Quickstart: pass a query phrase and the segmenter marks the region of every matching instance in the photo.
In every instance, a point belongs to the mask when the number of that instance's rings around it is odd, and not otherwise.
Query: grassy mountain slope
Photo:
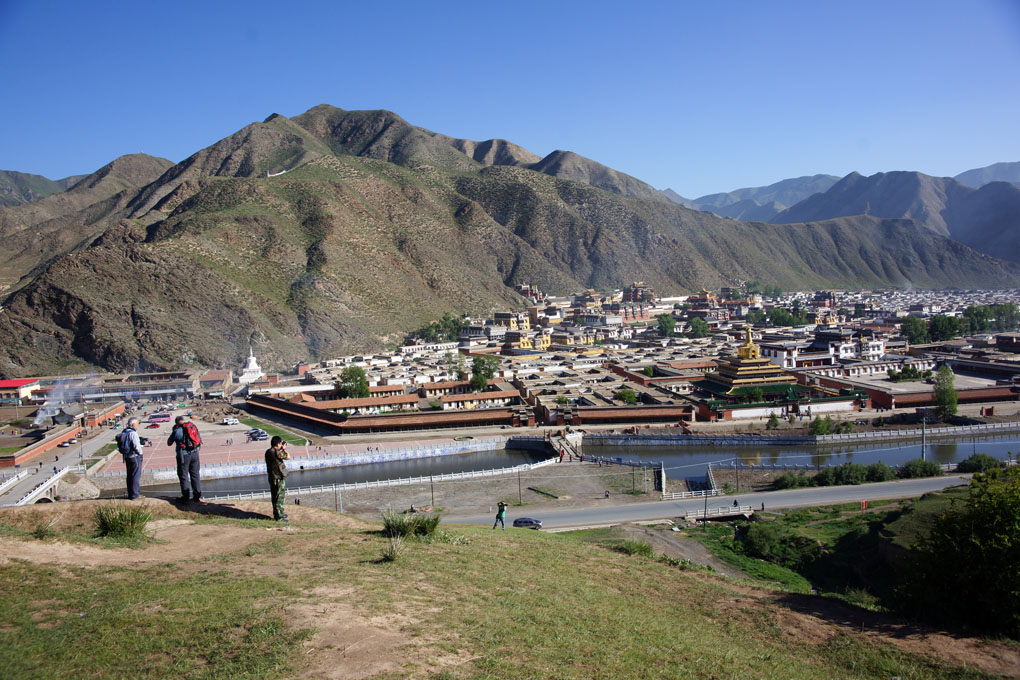
[[[75,183],[85,176],[81,175],[72,176],[59,180],[52,180],[40,175],[11,171],[0,170],[0,207],[9,207],[37,201],[70,188]]]
[[[166,170],[166,162],[149,163],[136,187],[100,192],[118,174],[112,171],[79,184],[67,194],[91,190],[103,198],[86,206],[68,205],[66,212],[0,238],[0,272],[16,281],[0,312],[0,376],[53,372],[66,362],[123,370],[238,365],[251,343],[268,366],[285,366],[299,359],[378,349],[445,312],[487,313],[521,303],[511,286],[529,281],[556,295],[587,287],[615,287],[639,279],[664,292],[714,287],[754,278],[794,290],[813,287],[934,286],[997,287],[1020,284],[1020,266],[995,260],[906,221],[853,217],[812,224],[772,225],[728,220],[660,200],[644,200],[531,170],[526,151],[499,142],[469,143],[415,128],[388,111],[350,112],[322,105],[292,120],[276,115],[252,124]],[[638,192],[621,173],[619,190]]]

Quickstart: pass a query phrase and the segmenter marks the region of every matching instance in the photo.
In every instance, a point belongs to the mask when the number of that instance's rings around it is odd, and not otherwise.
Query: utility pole
[[[519,497],[519,505],[523,505],[522,489],[521,472],[522,471],[518,470],[518,475]]]
[[[738,457],[735,461],[736,473],[736,491],[739,492],[740,490],[740,485],[739,474],[741,462]]]
[[[922,416],[922,446],[921,457],[923,462],[926,458],[925,454],[926,448],[926,417]]]
[[[430,471],[430,480],[431,500],[431,504],[433,508],[435,505],[434,492],[434,488],[433,475]]]

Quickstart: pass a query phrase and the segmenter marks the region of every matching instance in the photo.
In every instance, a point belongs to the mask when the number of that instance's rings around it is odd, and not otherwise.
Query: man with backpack
[[[185,415],[176,416],[175,424],[167,441],[167,446],[175,446],[176,451],[177,473],[180,482],[181,490],[180,502],[201,501],[200,464],[199,451],[201,444],[201,439],[196,425]]]
[[[136,417],[130,417],[124,430],[115,437],[119,451],[123,457],[126,469],[127,491],[129,501],[141,497],[140,486],[140,480],[142,464],[142,445],[136,429],[140,420]]]

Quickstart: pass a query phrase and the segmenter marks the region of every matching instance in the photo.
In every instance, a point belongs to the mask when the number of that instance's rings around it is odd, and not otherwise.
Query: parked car
[[[70,443],[68,442],[61,442],[61,443],[57,445],[62,448],[65,448],[70,446]]]
[[[78,442],[78,439],[76,438],[71,438],[69,441],[69,443],[73,444]]]
[[[157,429],[161,426],[157,423],[151,423],[146,426],[146,429]]]
[[[239,420],[235,418],[229,417],[225,417],[222,422],[223,425],[239,425]]]
[[[248,430],[246,433],[247,435],[254,436],[258,434],[266,434],[265,430],[264,430],[260,428],[255,428]]]
[[[255,435],[251,436],[254,441],[261,441],[269,439],[269,437],[267,433],[263,432],[262,433]]]
[[[513,521],[513,526],[517,528],[528,528],[537,530],[542,528],[543,524],[541,520],[524,517],[522,518],[518,518]]]

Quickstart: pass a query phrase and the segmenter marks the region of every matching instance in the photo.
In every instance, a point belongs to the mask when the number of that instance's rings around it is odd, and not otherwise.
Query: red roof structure
[[[10,389],[22,387],[33,383],[37,383],[39,379],[17,379],[13,380],[0,380],[0,389]]]

